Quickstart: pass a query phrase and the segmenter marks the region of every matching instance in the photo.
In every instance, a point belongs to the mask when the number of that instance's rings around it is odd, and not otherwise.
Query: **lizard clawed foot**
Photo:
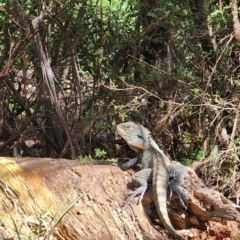
[[[135,157],[126,162],[112,163],[112,165],[116,166],[123,170],[127,170],[134,166],[135,165],[140,161],[140,157],[138,156],[136,157]]]
[[[127,166],[123,163],[112,163],[113,166],[117,166],[118,167],[122,170],[124,170],[124,171],[129,169],[130,167]]]
[[[126,200],[123,207],[122,206],[121,211],[124,211],[127,207],[133,200],[137,195],[141,194],[141,195],[138,201],[138,205],[142,200],[142,199],[147,189],[147,186],[142,186],[138,188],[126,199]]]
[[[187,196],[182,188],[179,185],[177,188],[172,186],[171,185],[170,183],[170,198],[171,200],[173,191],[177,194],[181,202],[181,203],[185,210],[187,210]]]

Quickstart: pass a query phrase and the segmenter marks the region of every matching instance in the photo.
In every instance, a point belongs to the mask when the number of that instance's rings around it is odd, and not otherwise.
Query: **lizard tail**
[[[169,232],[171,236],[178,240],[185,240],[184,238],[177,233],[172,224],[170,221],[167,210],[167,205],[166,203],[167,199],[168,179],[168,174],[164,174],[164,171],[161,171],[161,173],[159,172],[156,174],[154,174],[153,185],[152,190],[153,188],[153,196],[155,205],[159,216],[162,223],[165,228]]]

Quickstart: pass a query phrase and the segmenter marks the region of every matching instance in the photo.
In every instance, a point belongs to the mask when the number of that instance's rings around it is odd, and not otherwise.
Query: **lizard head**
[[[144,140],[142,136],[142,131],[139,125],[136,123],[129,121],[131,122],[122,123],[118,124],[116,128],[116,133],[119,135],[126,141],[130,148],[131,148],[136,152],[138,153],[143,150],[144,146]]]

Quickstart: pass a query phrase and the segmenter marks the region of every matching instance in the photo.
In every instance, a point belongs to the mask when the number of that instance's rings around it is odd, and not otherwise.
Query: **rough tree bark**
[[[233,23],[234,35],[237,45],[240,46],[240,24],[238,14],[238,1],[236,0],[232,0],[230,1],[232,17]]]
[[[130,186],[132,170],[124,172],[108,163],[99,161],[83,164],[72,160],[41,158],[43,159],[23,158],[16,159],[0,157],[0,220],[1,224],[0,231],[0,239],[82,239],[86,240],[103,239],[107,240],[120,239],[163,239],[172,239],[167,234],[164,229],[159,226],[154,218],[158,218],[154,210],[149,214],[152,204],[151,190],[146,195],[142,204],[136,205],[137,199],[122,214],[120,210]],[[200,230],[191,228],[192,233],[196,235],[195,239],[221,239],[225,238],[236,239],[239,234],[238,226],[240,221],[240,215],[231,204],[221,194],[206,187],[197,177],[193,171],[190,170],[182,185],[188,192],[188,211],[184,210],[174,195],[171,200],[169,213],[174,226],[181,228],[189,228],[196,225]]]

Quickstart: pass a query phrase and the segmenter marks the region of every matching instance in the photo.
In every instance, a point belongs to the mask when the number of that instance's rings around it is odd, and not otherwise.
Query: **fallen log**
[[[138,239],[142,240],[153,239],[171,239],[163,228],[158,225],[158,218],[153,209],[151,190],[147,193],[142,204],[136,205],[137,199],[123,212],[120,211],[126,196],[130,191],[132,170],[125,172],[107,162],[99,161],[87,163],[80,163],[74,160],[42,158],[10,158],[0,157],[0,220],[1,224],[0,231],[0,239],[57,239],[86,240]],[[183,208],[176,196],[172,196],[169,207],[169,214],[174,226],[180,229],[184,228],[190,229],[193,234],[193,239],[221,239],[228,237],[232,240],[240,235],[239,229],[240,215],[229,201],[219,193],[206,187],[191,169],[182,185],[189,195],[187,211]]]

